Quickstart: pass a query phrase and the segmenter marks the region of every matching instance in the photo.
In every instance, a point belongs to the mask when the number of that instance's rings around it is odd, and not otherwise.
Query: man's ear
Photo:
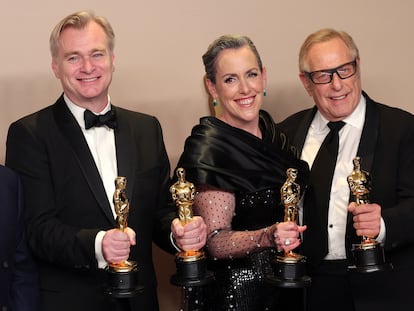
[[[56,78],[59,79],[60,77],[58,65],[56,62],[54,58],[52,58],[51,66],[53,71]]]
[[[299,73],[299,77],[303,85],[309,96],[313,97],[313,93],[312,90],[313,86],[311,82],[308,77],[307,78],[303,72]]]

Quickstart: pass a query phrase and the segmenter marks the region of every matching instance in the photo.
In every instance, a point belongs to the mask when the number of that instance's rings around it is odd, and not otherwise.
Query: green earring
[[[216,99],[213,99],[213,107],[217,107],[218,103]]]
[[[267,96],[267,93],[265,88],[263,94],[265,96]]]

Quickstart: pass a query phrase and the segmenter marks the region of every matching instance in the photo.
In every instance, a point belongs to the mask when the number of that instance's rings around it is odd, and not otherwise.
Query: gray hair
[[[216,76],[216,62],[219,55],[221,51],[228,49],[238,49],[247,46],[250,48],[256,57],[260,71],[262,71],[262,62],[259,54],[254,44],[250,38],[246,36],[238,35],[223,35],[218,38],[210,44],[206,53],[202,57],[205,68],[206,76],[212,83],[216,84],[215,74]]]

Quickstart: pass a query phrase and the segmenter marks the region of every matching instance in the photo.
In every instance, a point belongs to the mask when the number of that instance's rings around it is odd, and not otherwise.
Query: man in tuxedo
[[[42,311],[71,310],[117,310],[121,304],[128,310],[158,310],[155,275],[152,258],[152,241],[169,252],[174,252],[170,239],[170,225],[177,244],[184,249],[199,249],[204,245],[206,234],[205,224],[200,217],[194,217],[193,221],[183,227],[177,219],[171,223],[177,212],[172,204],[168,204],[170,177],[170,169],[159,121],[154,117],[113,106],[108,92],[114,69],[114,32],[108,21],[89,12],[77,12],[66,17],[56,25],[50,36],[53,72],[63,87],[63,93],[54,104],[15,122],[10,126],[7,141],[6,164],[22,176],[25,194],[28,240],[39,267]],[[144,287],[143,292],[130,299],[112,299],[104,293],[106,264],[122,262],[129,258],[139,264],[139,283]],[[116,229],[115,213],[112,199],[115,189],[114,181],[117,176],[127,177],[126,195],[130,204],[129,223],[125,231]]]
[[[322,29],[308,36],[301,48],[299,56],[300,79],[309,95],[315,101],[315,107],[294,114],[280,124],[297,148],[298,156],[307,161],[312,168],[311,178],[303,199],[303,223],[308,226],[303,235],[303,249],[308,261],[308,272],[312,278],[312,284],[307,291],[307,310],[378,310],[402,310],[412,303],[410,284],[414,278],[414,194],[414,117],[410,113],[375,102],[361,88],[361,61],[358,49],[351,36],[345,32],[328,29]],[[353,272],[347,268],[354,263],[350,245],[362,242],[362,236],[372,237],[384,246],[386,259],[393,264],[394,270],[388,270],[382,265],[383,271],[367,273]],[[329,131],[328,126],[339,124],[339,147],[333,173],[325,190],[319,188],[325,175],[312,179],[315,170],[323,171],[324,163],[315,168],[318,151]],[[361,169],[371,173],[372,187],[370,194],[370,203],[358,205],[351,199],[347,178],[353,170],[353,159],[357,156],[361,158]],[[326,192],[326,204],[320,201]]]
[[[23,196],[21,183],[17,175],[9,169],[0,165],[0,261],[1,265],[0,272],[0,310],[31,311],[38,310],[39,294],[38,276],[35,264],[26,243],[25,230],[23,219]]]

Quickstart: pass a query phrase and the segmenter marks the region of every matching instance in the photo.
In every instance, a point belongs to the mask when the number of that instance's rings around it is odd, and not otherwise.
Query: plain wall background
[[[0,163],[4,162],[6,133],[10,123],[20,117],[53,103],[61,93],[60,82],[55,79],[50,65],[51,61],[48,45],[49,36],[52,29],[61,18],[75,11],[89,9],[109,19],[116,33],[116,70],[110,92],[111,98],[115,105],[151,114],[158,117],[163,127],[165,141],[173,169],[181,152],[185,139],[200,117],[209,114],[208,98],[203,85],[203,68],[201,56],[216,37],[228,33],[237,33],[250,36],[257,46],[268,72],[267,96],[264,107],[278,121],[292,113],[312,105],[298,78],[297,56],[300,45],[308,34],[321,28],[330,27],[347,31],[352,35],[360,50],[363,88],[375,100],[413,112],[414,107],[411,102],[412,78],[412,59],[414,54],[413,21],[414,2],[407,0],[353,0],[338,2],[330,0],[299,1],[261,0],[212,0],[208,1],[186,0],[168,1],[154,0],[96,1],[74,0],[67,2],[52,0],[20,1],[4,1],[0,3],[1,62],[0,77]],[[178,310],[180,289],[169,285],[169,278],[174,272],[173,257],[154,249],[160,287],[159,291],[161,310]]]

